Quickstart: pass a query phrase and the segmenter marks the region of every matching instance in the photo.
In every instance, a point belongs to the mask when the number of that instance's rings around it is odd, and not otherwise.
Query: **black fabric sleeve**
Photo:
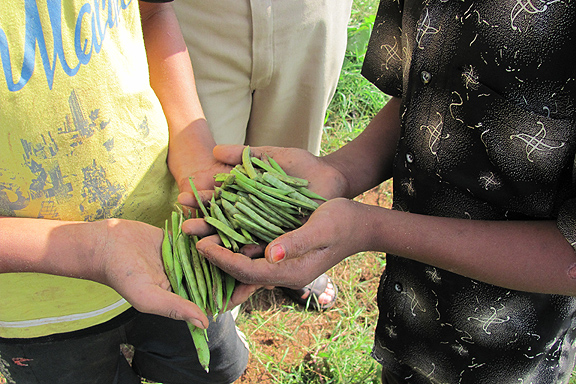
[[[403,1],[387,0],[381,0],[375,20],[374,25],[365,56],[362,71],[362,75],[371,82],[383,92],[389,95],[398,97],[402,96],[402,68],[403,60],[402,37],[402,5]]]

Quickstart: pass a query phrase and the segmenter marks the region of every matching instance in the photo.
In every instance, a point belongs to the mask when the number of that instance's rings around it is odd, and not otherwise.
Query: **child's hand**
[[[205,237],[197,243],[197,248],[204,256],[240,281],[250,285],[261,286],[278,286],[296,289],[303,287],[348,256],[365,250],[369,243],[366,239],[373,235],[367,227],[369,215],[365,215],[366,211],[378,207],[372,207],[345,199],[334,199],[323,204],[314,212],[303,226],[279,237],[267,246],[264,258],[253,259],[239,253],[235,253],[219,245],[215,237]]]

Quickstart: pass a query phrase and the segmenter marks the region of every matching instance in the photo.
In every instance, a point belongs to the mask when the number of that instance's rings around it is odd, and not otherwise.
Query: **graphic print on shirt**
[[[25,36],[22,68],[18,70],[18,64],[13,58],[6,33],[0,26],[0,54],[5,82],[10,91],[15,92],[23,88],[28,82],[34,73],[39,72],[40,68],[35,68],[37,55],[41,57],[42,64],[48,87],[52,89],[55,69],[61,69],[69,76],[75,76],[82,65],[87,65],[90,61],[93,54],[98,54],[107,36],[108,30],[117,26],[120,21],[121,12],[129,6],[132,0],[101,0],[87,1],[81,6],[76,18],[76,26],[73,43],[74,49],[73,53],[69,50],[65,51],[66,42],[63,41],[62,24],[62,0],[53,0],[46,3],[46,8],[49,15],[50,25],[42,25],[39,9],[36,0],[25,0]],[[46,41],[53,41],[53,46],[49,47]],[[53,50],[53,54],[50,58],[49,50]]]
[[[14,216],[17,211],[27,208],[30,203],[36,200],[41,201],[36,218],[59,219],[58,206],[70,199],[74,193],[83,195],[83,200],[78,208],[80,212],[95,212],[84,216],[85,220],[91,221],[119,215],[119,204],[126,191],[126,186],[131,184],[131,180],[123,180],[122,184],[110,181],[107,176],[106,168],[108,164],[114,164],[114,139],[101,139],[97,136],[105,132],[111,121],[102,119],[97,108],[87,112],[75,90],[69,97],[70,113],[62,117],[60,125],[36,138],[20,139],[23,164],[33,176],[29,184],[23,186],[19,183],[0,183],[0,207],[3,215]],[[101,140],[102,153],[107,154],[83,165],[75,176],[81,178],[81,184],[74,185],[68,181],[70,175],[62,172],[58,159],[74,157],[77,151],[82,151],[82,145],[92,140]],[[144,147],[143,141],[150,131],[145,119],[134,129],[132,142],[136,150],[141,151]],[[0,168],[0,172],[9,172],[9,170]],[[96,209],[87,209],[88,206],[96,206]],[[137,168],[138,164],[132,164]]]
[[[119,49],[119,34],[130,39],[137,37],[141,40],[137,3],[131,0],[83,0],[74,2],[26,0],[21,8],[14,7],[10,10],[20,17],[18,25],[5,14],[5,21],[0,15],[0,86],[17,114],[6,113],[2,119],[5,124],[10,124],[16,128],[5,134],[0,155],[0,215],[55,219],[73,219],[94,220],[121,215],[124,201],[139,181],[159,147],[164,132],[158,132],[151,138],[146,111],[157,106],[145,98],[153,95],[147,81],[147,67],[143,47]],[[155,108],[152,122],[166,124],[160,108]],[[35,98],[48,104],[34,108]],[[128,35],[126,31],[129,25],[138,33]],[[70,31],[64,23],[72,22],[76,26]],[[147,158],[141,155],[146,147],[151,155]],[[105,65],[113,55],[113,67]],[[129,74],[124,68],[132,68]]]

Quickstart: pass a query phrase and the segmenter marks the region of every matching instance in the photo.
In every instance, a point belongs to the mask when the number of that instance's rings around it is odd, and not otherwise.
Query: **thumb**
[[[265,251],[265,258],[269,263],[274,264],[286,259],[290,259],[299,257],[315,249],[319,248],[318,244],[314,242],[318,237],[311,234],[306,225],[289,232],[277,238],[268,245]]]
[[[245,146],[244,145],[230,144],[222,144],[214,147],[213,152],[214,157],[219,161],[228,164],[237,164],[241,163],[242,152]]]

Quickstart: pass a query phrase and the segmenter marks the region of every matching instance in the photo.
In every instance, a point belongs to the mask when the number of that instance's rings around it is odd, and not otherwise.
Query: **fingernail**
[[[569,268],[568,272],[568,276],[572,279],[576,279],[576,264],[574,264]]]
[[[198,319],[193,319],[191,322],[193,325],[199,328],[204,329],[206,328],[201,321],[197,320]]]
[[[280,244],[276,244],[271,247],[270,252],[270,258],[272,263],[276,263],[284,259],[286,254],[284,249]]]

